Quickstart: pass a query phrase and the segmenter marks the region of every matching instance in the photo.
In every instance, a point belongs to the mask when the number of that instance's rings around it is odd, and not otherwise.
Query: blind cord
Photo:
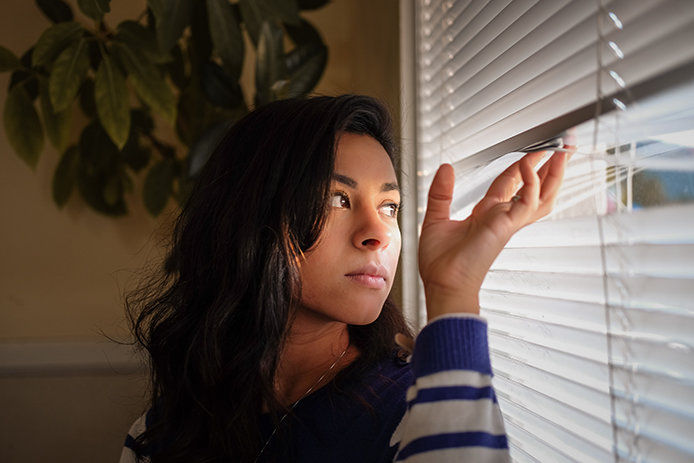
[[[612,347],[611,326],[609,303],[609,289],[607,277],[607,263],[604,232],[603,226],[606,215],[598,214],[596,214],[599,237],[599,244],[603,277],[603,286],[605,317],[607,358],[609,383],[611,426],[612,430],[612,443],[613,461],[618,461],[618,431],[616,421],[616,398],[614,392],[615,385]],[[603,45],[603,38],[602,29],[604,17],[607,12],[603,4],[603,0],[597,0],[598,6],[598,13],[596,17],[596,25],[598,37],[596,44],[597,71],[596,76],[596,96],[592,151],[597,154],[598,144],[599,120],[602,113],[602,91],[601,84],[603,67],[601,50]]]

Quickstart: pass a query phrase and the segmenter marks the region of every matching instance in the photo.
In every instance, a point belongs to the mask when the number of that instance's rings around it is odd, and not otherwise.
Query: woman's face
[[[401,244],[401,238],[397,220],[400,198],[395,171],[388,155],[380,143],[370,136],[342,132],[338,142],[331,191],[331,208],[325,226],[317,243],[306,253],[300,269],[302,281],[302,301],[303,309],[325,318],[350,324],[368,324],[376,319],[391,288],[397,265]]]

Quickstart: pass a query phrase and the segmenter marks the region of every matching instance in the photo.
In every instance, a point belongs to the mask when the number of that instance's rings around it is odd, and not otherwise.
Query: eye
[[[342,208],[350,208],[350,202],[349,198],[345,193],[341,192],[334,192],[331,197],[330,203],[331,207]]]
[[[397,217],[397,214],[400,208],[400,205],[396,203],[388,203],[382,206],[382,208],[386,211],[386,215],[393,218]]]

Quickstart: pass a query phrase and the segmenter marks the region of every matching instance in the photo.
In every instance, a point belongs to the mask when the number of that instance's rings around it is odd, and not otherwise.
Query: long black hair
[[[380,142],[397,168],[397,149],[393,138],[391,118],[383,105],[373,98],[355,95],[277,101],[256,109],[232,126],[200,173],[192,192],[178,217],[163,271],[126,297],[127,315],[137,343],[149,353],[151,374],[150,411],[147,430],[136,439],[139,454],[149,453],[152,461],[252,461],[261,449],[260,416],[263,402],[277,413],[282,410],[273,387],[278,360],[302,288],[299,276],[300,256],[316,243],[326,220],[337,141],[341,132],[369,135]],[[360,350],[360,357],[343,373],[355,378],[393,351],[396,332],[410,333],[399,309],[388,299],[376,321],[365,326],[349,326],[350,342]]]

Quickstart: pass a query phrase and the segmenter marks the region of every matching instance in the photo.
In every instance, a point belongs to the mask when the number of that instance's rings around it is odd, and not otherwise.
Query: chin
[[[371,294],[365,297],[363,294],[353,294],[349,295],[341,294],[337,294],[330,297],[325,297],[312,299],[307,298],[302,301],[304,308],[325,319],[344,323],[350,325],[367,325],[373,323],[379,316],[383,308],[386,298],[381,295]]]
[[[379,316],[383,307],[383,301],[379,304],[370,306],[363,304],[359,306],[362,309],[358,311],[344,311],[343,314],[348,314],[343,321],[350,325],[367,325],[373,323]]]
[[[368,325],[376,321],[381,312],[379,309],[377,312],[373,313],[366,314],[359,318],[352,321],[348,321],[347,324],[352,325]]]

